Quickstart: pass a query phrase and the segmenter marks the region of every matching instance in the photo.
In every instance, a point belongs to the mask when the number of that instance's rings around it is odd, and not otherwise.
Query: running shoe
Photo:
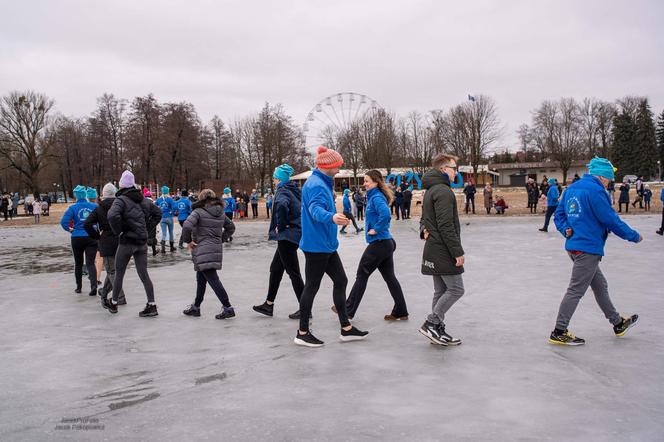
[[[188,307],[188,308],[183,311],[183,314],[189,316],[196,317],[200,317],[200,308],[195,306],[193,304],[189,306]]]
[[[338,314],[338,310],[337,310],[336,306],[332,305],[331,308],[332,311],[336,314]],[[347,314],[348,319],[353,320],[354,316],[354,315]]]
[[[443,323],[440,323],[438,329],[440,340],[445,344],[442,344],[448,346],[446,345],[453,346],[460,345],[462,342],[459,338],[454,338],[448,334],[445,330],[445,327]]]
[[[96,296],[97,294],[97,288],[94,288],[89,292],[89,296]]]
[[[576,346],[585,344],[585,340],[581,338],[575,336],[566,329],[563,334],[557,334],[555,331],[550,334],[549,342],[554,344],[563,345]]]
[[[222,311],[218,314],[214,316],[216,317],[214,318],[222,320],[227,319],[231,319],[235,317],[236,316],[233,307],[224,307]]]
[[[74,292],[78,294],[79,294],[83,291],[82,290],[80,287],[76,287],[78,288],[75,288]]]
[[[362,331],[353,326],[352,326],[350,330],[345,330],[342,328],[339,338],[341,341],[346,342],[361,340],[365,339],[369,332],[367,331]]]
[[[158,316],[157,307],[155,304],[146,304],[146,306],[144,310],[140,312],[139,311],[139,316],[142,317],[151,317]]]
[[[294,343],[297,345],[315,348],[323,346],[324,342],[318,339],[308,330],[306,334],[302,335],[298,331],[294,339]]]
[[[622,322],[614,326],[613,329],[616,336],[621,337],[627,333],[628,329],[635,325],[638,320],[638,316],[639,315],[635,314],[628,318],[622,318]]]
[[[427,320],[419,329],[418,331],[423,335],[432,341],[433,343],[441,345],[445,345],[440,336],[438,328],[438,324],[435,324]]]
[[[255,306],[252,307],[255,312],[271,317],[273,316],[274,304],[268,304],[266,300],[263,304]]]
[[[102,298],[101,299],[101,304],[103,308],[107,309],[110,313],[114,314],[118,312],[117,305],[118,304],[113,304],[111,300],[105,297],[104,297]]]

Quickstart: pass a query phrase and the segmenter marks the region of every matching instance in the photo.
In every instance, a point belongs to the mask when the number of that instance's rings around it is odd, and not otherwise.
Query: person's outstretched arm
[[[312,190],[313,194],[309,206],[305,209],[309,211],[309,212],[312,217],[316,222],[325,223],[333,223],[333,217],[336,212],[331,212],[326,209],[326,205],[328,196],[325,190],[321,189],[316,189]]]
[[[611,206],[607,195],[602,195],[598,197],[594,197],[590,205],[590,208],[603,226],[608,230],[625,240],[637,243],[641,240],[641,235],[624,222],[623,222],[615,211]]]

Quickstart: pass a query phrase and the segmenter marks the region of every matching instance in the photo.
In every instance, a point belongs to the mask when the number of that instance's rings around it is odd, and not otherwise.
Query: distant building
[[[547,161],[545,162],[498,163],[489,165],[489,169],[499,173],[498,186],[507,186],[518,187],[525,186],[527,178],[532,178],[540,183],[544,177],[557,179],[560,184],[563,184],[563,172],[558,161]],[[571,166],[567,172],[567,183],[571,182],[575,174],[582,176],[587,170],[585,166],[589,160],[578,160],[572,162]]]

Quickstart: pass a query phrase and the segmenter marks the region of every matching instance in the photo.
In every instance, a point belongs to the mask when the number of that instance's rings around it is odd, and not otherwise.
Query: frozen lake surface
[[[286,316],[298,308],[287,275],[283,279],[273,318],[260,317],[250,307],[264,300],[274,245],[266,241],[267,222],[239,223],[233,244],[226,248],[221,278],[239,315],[232,321],[215,320],[220,304],[208,287],[200,318],[185,317],[180,311],[194,299],[195,273],[184,251],[149,259],[160,316],[153,318],[138,318],[146,298],[135,272],[130,269],[125,285],[128,302],[114,317],[101,308],[97,298],[75,294],[68,235],[57,226],[0,229],[0,310],[0,440],[486,440],[662,440],[664,436],[664,293],[662,282],[664,239],[654,234],[661,218],[654,216],[625,217],[646,239],[638,246],[610,237],[603,265],[615,306],[624,314],[640,313],[640,322],[624,339],[616,338],[590,293],[582,300],[569,328],[588,342],[582,347],[559,347],[546,343],[570,274],[571,263],[563,251],[563,240],[556,232],[540,233],[541,218],[463,219],[462,241],[466,251],[465,296],[448,312],[447,331],[463,339],[461,347],[435,347],[416,331],[430,307],[433,282],[420,274],[421,249],[416,221],[393,221],[398,275],[412,316],[409,322],[387,323],[381,318],[391,310],[391,299],[379,274],[373,274],[354,324],[371,332],[366,341],[339,343],[337,317],[331,313],[331,283],[325,279],[314,305],[313,331],[327,344],[321,349],[304,349],[291,343],[298,324]],[[352,285],[365,238],[350,234],[341,238],[340,254]]]

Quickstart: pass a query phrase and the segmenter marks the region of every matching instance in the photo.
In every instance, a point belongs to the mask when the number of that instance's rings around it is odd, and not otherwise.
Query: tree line
[[[37,193],[55,190],[54,185],[69,190],[79,183],[100,187],[106,182],[117,180],[124,168],[130,168],[142,184],[168,184],[171,188],[196,189],[208,185],[214,187],[270,188],[272,169],[287,161],[299,172],[314,165],[300,128],[280,105],[267,104],[258,112],[226,122],[215,115],[206,125],[201,121],[193,104],[187,102],[161,103],[151,94],[128,101],[107,93],[99,97],[94,111],[86,117],[68,117],[54,112],[54,101],[43,94],[27,91],[10,93],[0,99],[0,165],[5,187],[23,184],[27,190]],[[321,134],[327,145],[340,151],[347,167],[357,176],[363,169],[406,167],[423,174],[437,152],[456,154],[460,164],[472,166],[475,174],[480,164],[516,161],[509,149],[499,152],[504,130],[494,98],[477,94],[447,110],[415,111],[401,117],[383,108],[372,109],[345,127],[328,126]],[[517,132],[521,160],[527,161],[558,161],[565,177],[573,161],[598,155],[610,158],[618,168],[618,176],[632,174],[655,178],[664,162],[664,110],[655,123],[647,98],[628,96],[610,103],[592,98],[545,100],[533,111],[531,123],[521,125]]]

